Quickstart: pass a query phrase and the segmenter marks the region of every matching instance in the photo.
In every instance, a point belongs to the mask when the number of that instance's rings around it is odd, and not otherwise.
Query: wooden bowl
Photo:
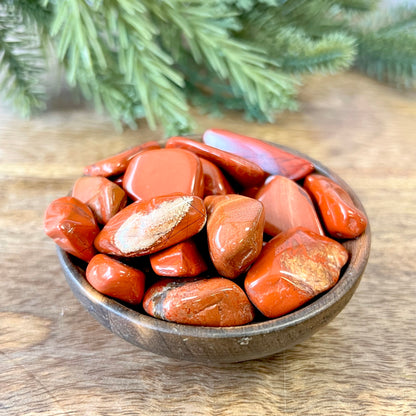
[[[184,325],[163,321],[146,315],[130,308],[115,300],[99,293],[87,282],[82,262],[58,248],[58,257],[68,283],[74,294],[91,315],[112,332],[134,345],[157,354],[184,360],[203,363],[225,363],[238,362],[265,357],[283,351],[305,340],[333,319],[347,304],[355,291],[367,264],[370,248],[370,230],[369,225],[365,232],[357,238],[343,243],[350,255],[350,260],[343,270],[340,279],[334,287],[311,302],[295,311],[282,317],[265,321],[252,323],[244,326],[221,328],[203,327]],[[357,207],[365,212],[364,208],[355,193],[342,179],[318,162],[292,149],[270,143],[275,146],[303,157],[314,163],[316,171],[332,179],[340,185],[349,193]]]

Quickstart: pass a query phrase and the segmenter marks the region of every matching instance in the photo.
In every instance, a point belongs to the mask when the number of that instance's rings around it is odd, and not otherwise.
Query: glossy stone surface
[[[257,139],[223,130],[217,129],[209,129],[204,133],[203,138],[204,143],[214,147],[240,156],[257,164],[265,171],[272,175],[281,175],[289,178],[295,180],[302,178],[314,170],[314,166],[310,161],[283,150]]]
[[[156,274],[161,276],[178,277],[195,277],[207,270],[208,267],[204,259],[193,240],[189,239],[151,255],[150,256],[151,267]]]
[[[235,193],[233,189],[224,175],[218,167],[211,162],[203,158],[200,158],[201,163],[204,177],[204,197],[210,195],[223,195]]]
[[[103,177],[84,176],[78,179],[75,183],[72,192],[72,196],[85,203],[92,211],[97,221],[102,224],[106,224],[117,212],[124,208],[127,202],[127,196],[123,189],[121,188],[113,182]]]
[[[263,206],[260,202],[254,199],[240,195],[233,194],[222,196],[207,196],[204,201],[207,211],[207,232],[209,251],[213,264],[220,275],[231,279],[236,277],[242,273],[250,266],[260,253],[263,242],[263,233],[265,218]]]
[[[197,280],[180,280],[164,279],[150,287],[146,292],[143,301],[143,307],[148,314],[157,318],[182,324],[216,327],[223,327],[247,324],[254,319],[254,310],[243,290],[232,281],[222,278],[212,278]]]
[[[97,254],[92,258],[87,267],[86,272],[86,278],[91,285],[99,292],[103,294],[130,304],[140,304],[143,298],[145,283],[145,274],[139,270],[128,266],[104,254]]]
[[[248,297],[261,313],[269,318],[275,318],[286,314],[296,309],[318,295],[334,286],[339,278],[341,268],[345,265],[348,259],[348,252],[341,244],[327,237],[322,236],[304,228],[300,227],[283,233],[275,237],[267,243],[262,252],[247,274],[244,285]]]
[[[86,205],[77,199],[72,197],[63,197],[55,200],[47,207],[44,218],[44,232],[60,247],[67,252],[85,261],[89,261],[96,253],[93,243],[100,230],[92,212]]]
[[[103,228],[95,240],[95,246],[99,252],[118,256],[131,257],[153,253],[188,239],[197,233],[204,227],[206,220],[206,212],[202,199],[193,195],[185,195],[177,193],[169,195],[157,197],[147,200],[134,202],[115,215]]]
[[[233,154],[184,137],[171,137],[166,144],[166,148],[182,148],[193,152],[197,155],[208,160],[226,172],[240,184],[244,187],[249,187],[254,186],[262,182],[268,175],[257,164]]]
[[[186,150],[180,149],[159,149],[144,152],[135,157],[130,163],[125,173],[123,181],[123,187],[133,200],[146,200],[155,197],[169,194],[173,192],[179,192],[203,197],[204,189],[204,180],[201,162],[195,154]]]
[[[320,174],[311,174],[306,177],[303,186],[309,193],[318,206],[324,224],[328,233],[335,238],[350,239],[359,236],[365,229],[367,225],[367,219],[364,213],[356,207],[347,192],[336,183],[330,179]]]
[[[148,150],[155,149],[159,149],[160,145],[155,141],[151,141],[127,150],[105,159],[99,161],[95,163],[84,168],[84,174],[88,176],[99,176],[108,177],[113,176],[120,175],[124,173],[131,159],[141,152]]]
[[[265,232],[272,236],[298,226],[303,226],[319,234],[324,235],[324,233],[312,201],[306,191],[295,182],[283,176],[275,176],[266,182],[257,193],[256,198],[263,203],[265,211]]]

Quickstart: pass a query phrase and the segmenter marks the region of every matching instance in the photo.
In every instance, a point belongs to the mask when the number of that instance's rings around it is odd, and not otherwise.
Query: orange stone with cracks
[[[254,320],[254,309],[243,290],[237,284],[227,279],[218,277],[214,278],[197,280],[189,279],[174,280],[170,279],[164,279],[150,287],[146,292],[143,301],[144,310],[150,315],[157,318],[182,324],[216,327],[226,327],[246,324]]]
[[[72,196],[83,202],[91,209],[99,223],[105,224],[119,211],[124,208],[127,202],[127,196],[122,188],[121,188],[113,182],[103,177],[97,177],[85,176],[78,179],[75,183],[72,192]]]
[[[115,215],[103,228],[95,240],[95,246],[99,252],[118,256],[131,257],[154,253],[190,238],[202,229],[206,221],[206,212],[202,199],[196,196],[176,193],[169,195],[157,197],[147,200],[134,202]]]
[[[268,242],[263,249],[260,255],[247,274],[244,285],[248,297],[261,313],[269,318],[275,318],[286,314],[296,309],[318,295],[334,286],[339,278],[341,268],[345,265],[348,259],[348,252],[341,244],[327,237],[322,236],[307,229],[299,227],[280,234]]]
[[[44,220],[44,229],[46,234],[55,241],[57,245],[67,252],[85,261],[89,261],[96,253],[93,243],[100,230],[92,212],[84,203],[73,197],[62,197],[52,202],[46,210]]]
[[[160,145],[155,141],[151,141],[127,150],[105,159],[98,161],[91,165],[86,166],[84,169],[84,174],[88,176],[100,176],[107,177],[119,175],[123,174],[132,158],[138,154],[144,151],[154,149],[159,149]]]
[[[86,272],[86,277],[89,283],[98,291],[103,294],[130,304],[140,304],[144,294],[145,280],[145,274],[139,270],[128,266],[104,254],[98,254],[92,258],[87,267]]]
[[[220,275],[233,279],[245,271],[254,261],[260,253],[262,248],[264,223],[265,219],[263,205],[258,201],[254,199],[240,195],[232,194],[223,196],[207,196],[204,201],[207,211],[207,231],[209,251],[212,262]]]
[[[189,239],[154,254],[150,255],[150,260],[153,271],[158,275],[162,276],[177,277],[195,277],[207,270],[209,268],[193,240]]]
[[[356,207],[348,193],[340,186],[329,178],[319,174],[311,174],[306,177],[303,186],[310,194],[317,204],[327,231],[332,237],[346,239],[354,238],[363,233],[367,225],[367,219],[364,213]]]

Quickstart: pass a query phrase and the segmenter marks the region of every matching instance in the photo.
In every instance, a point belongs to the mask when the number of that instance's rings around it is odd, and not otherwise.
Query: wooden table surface
[[[199,131],[216,126],[290,146],[310,155],[338,173],[356,190],[367,210],[372,228],[372,250],[369,263],[359,288],[346,308],[328,325],[308,340],[290,350],[268,358],[235,364],[207,366],[173,360],[138,349],[115,336],[97,323],[81,306],[68,288],[56,256],[54,244],[43,233],[43,211],[52,200],[66,194],[85,165],[138,143],[153,139],[162,140],[162,132],[150,132],[144,123],[138,131],[115,132],[110,122],[85,108],[53,105],[53,110],[30,121],[18,119],[3,106],[0,111],[0,416],[35,415],[319,415],[416,415],[416,94],[400,92],[353,73],[326,78],[314,77],[301,92],[301,112],[281,115],[274,125],[249,124],[233,113],[217,120],[195,113]]]

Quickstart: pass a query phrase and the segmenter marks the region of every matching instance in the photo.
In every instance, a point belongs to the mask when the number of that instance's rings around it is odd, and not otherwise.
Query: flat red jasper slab
[[[133,200],[144,200],[174,192],[179,192],[203,197],[204,187],[204,181],[202,167],[200,160],[194,153],[181,149],[158,149],[144,152],[135,157],[130,163],[125,173],[123,180],[123,187]]]
[[[213,263],[219,274],[232,279],[244,272],[254,261],[260,253],[262,248],[265,217],[263,206],[260,202],[254,199],[240,195],[233,194],[222,196],[207,196],[204,201],[207,211],[207,232],[209,252]]]
[[[221,327],[244,325],[254,320],[254,310],[243,290],[236,284],[230,280],[219,277],[199,280],[180,280],[164,279],[150,287],[146,292],[143,301],[144,310],[149,314],[157,318],[182,324]]]
[[[202,229],[206,221],[206,212],[202,199],[196,196],[176,193],[170,195],[153,198],[149,200],[139,201],[132,203],[115,215],[104,227],[95,239],[95,245],[98,251],[108,254],[127,257],[132,257],[150,254],[168,247],[190,238]]]
[[[235,192],[219,168],[215,165],[209,161],[203,158],[200,158],[201,163],[204,177],[204,197],[210,195],[222,195],[231,194]]]
[[[333,237],[347,239],[354,238],[360,235],[365,229],[367,225],[367,219],[364,213],[356,207],[347,192],[332,180],[320,174],[311,174],[306,177],[303,186],[310,194],[317,204],[327,231]]]
[[[104,224],[108,222],[117,212],[124,208],[127,202],[127,196],[123,189],[108,179],[103,177],[96,177],[86,176],[78,179],[75,183],[72,192],[72,196],[83,202],[91,209],[99,223]]]
[[[264,231],[268,234],[274,236],[281,232],[283,232],[295,227],[302,226],[320,234],[324,236],[324,233],[312,201],[306,191],[292,180],[282,176],[276,176],[261,187],[255,198],[263,203],[265,211],[265,224]]]
[[[193,152],[197,155],[210,161],[226,172],[244,187],[249,187],[254,186],[262,182],[268,175],[257,164],[233,154],[184,137],[171,137],[166,144],[166,148],[182,148]]]
[[[145,274],[139,270],[128,266],[110,257],[103,254],[98,254],[92,258],[86,269],[86,277],[88,281],[96,290],[105,295],[112,297],[130,304],[140,304],[144,294],[145,280]]]
[[[143,151],[153,149],[159,149],[160,145],[155,141],[151,141],[132,148],[108,158],[99,161],[95,163],[84,168],[84,174],[88,176],[101,176],[106,177],[119,175],[123,174],[127,167],[131,159],[138,154]]]
[[[150,255],[151,267],[156,274],[161,276],[178,277],[195,277],[207,270],[208,267],[204,259],[200,253],[195,243],[192,239],[189,239],[156,253]]]
[[[314,166],[310,161],[283,150],[257,139],[223,130],[217,129],[209,129],[203,135],[203,139],[204,143],[216,148],[236,154],[257,164],[265,171],[272,175],[281,175],[289,178],[295,180],[302,178],[314,170]]]
[[[92,212],[86,205],[77,199],[72,197],[62,197],[52,202],[46,210],[44,220],[44,229],[46,234],[55,241],[57,245],[67,252],[85,261],[89,261],[96,253],[93,243],[100,230]]]
[[[345,265],[348,259],[348,252],[341,244],[327,237],[322,236],[304,228],[299,227],[288,231],[275,237],[267,243],[262,252],[247,274],[245,281],[245,289],[249,298],[262,314],[269,318],[279,317],[296,309],[319,294],[329,289],[335,285],[339,278],[341,268]]]

